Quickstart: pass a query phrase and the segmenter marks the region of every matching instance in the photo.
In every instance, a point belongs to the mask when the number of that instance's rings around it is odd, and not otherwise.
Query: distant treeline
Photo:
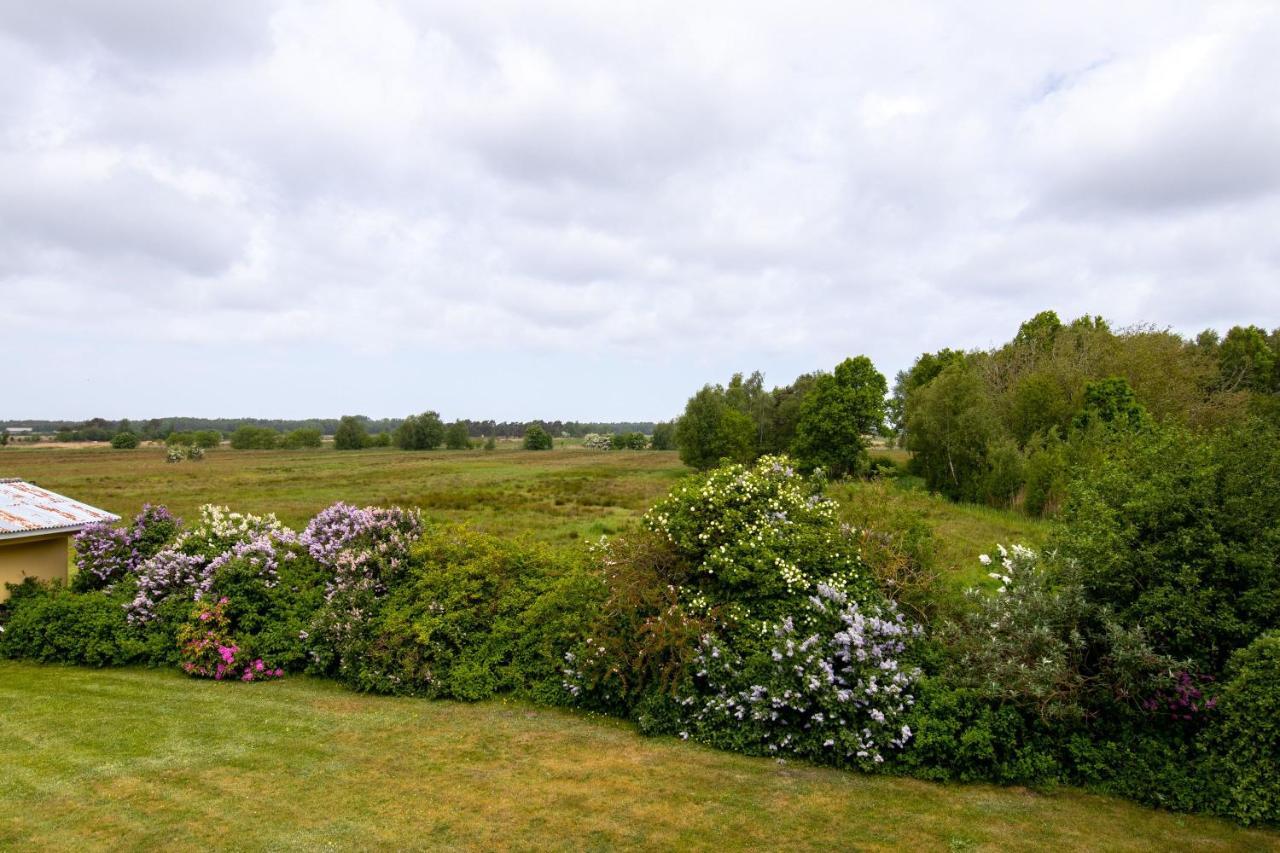
[[[324,435],[334,435],[341,418],[286,419],[169,417],[143,420],[93,418],[85,421],[50,420],[0,420],[0,429],[11,427],[30,427],[35,433],[52,434],[65,441],[108,441],[119,432],[132,432],[144,440],[162,440],[174,433],[187,433],[215,431],[227,436],[246,426],[288,434],[300,430],[318,430]],[[652,433],[654,422],[584,422],[555,420],[505,421],[461,419],[471,438],[522,438],[530,426],[538,425],[553,436],[581,437],[594,433]],[[373,418],[355,416],[363,423],[368,434],[393,433],[403,422],[404,418]]]

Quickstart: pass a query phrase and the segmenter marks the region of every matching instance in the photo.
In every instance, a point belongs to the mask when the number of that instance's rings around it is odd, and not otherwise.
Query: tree
[[[266,427],[259,427],[246,424],[237,428],[232,434],[230,441],[231,447],[238,450],[259,449],[273,449],[279,446],[280,436],[276,430]],[[192,440],[186,440],[184,444],[192,444]]]
[[[496,450],[496,438],[491,434],[487,438],[484,444],[484,451],[492,451]]]
[[[674,424],[667,422],[654,424],[650,445],[651,449],[656,450],[670,450],[675,449],[675,429]]]
[[[954,499],[979,500],[982,496],[982,489],[987,470],[987,447],[999,433],[999,426],[981,379],[972,367],[959,361],[947,367],[932,381],[912,395],[906,412],[907,448],[913,453],[912,467],[924,477],[927,487]]]
[[[832,374],[820,374],[802,407],[792,451],[801,466],[807,469],[822,467],[831,476],[840,477],[860,471],[865,467],[867,459],[865,434],[876,432],[883,428],[887,382],[866,356],[847,359],[837,366]]]
[[[1218,351],[1223,386],[1229,390],[1242,389],[1265,393],[1277,389],[1277,354],[1272,348],[1265,331],[1257,326],[1242,327],[1237,325],[1231,329],[1223,339]]]
[[[755,456],[755,425],[749,416],[731,407],[726,400],[724,389],[719,386],[707,385],[688,400],[684,415],[677,421],[675,433],[681,459],[684,463],[700,470],[706,470],[718,466],[723,458],[739,462],[750,462]]]
[[[461,421],[456,421],[446,428],[444,435],[444,441],[446,449],[457,450],[461,450],[470,449],[471,445],[467,424]]]
[[[334,445],[336,450],[356,450],[365,448],[367,436],[364,420],[358,416],[348,416],[342,417],[335,431],[334,438]]]
[[[139,441],[137,435],[130,431],[122,431],[115,434],[111,440],[111,446],[115,449],[135,449],[138,445]]]
[[[532,424],[525,430],[523,446],[525,450],[551,450],[553,446],[553,440],[551,435],[538,424]]]
[[[1148,424],[1149,417],[1145,409],[1137,400],[1136,396],[1126,380],[1119,377],[1111,377],[1095,382],[1089,382],[1085,388],[1083,409],[1074,418],[1074,426],[1078,429],[1085,430],[1097,425],[1119,429],[1133,429]]]
[[[434,450],[443,443],[445,436],[444,426],[438,414],[432,410],[419,415],[409,415],[395,431],[394,441],[396,446],[405,450]]]
[[[316,448],[322,446],[322,434],[318,428],[300,428],[291,431],[284,436],[281,442],[281,446],[287,449]]]

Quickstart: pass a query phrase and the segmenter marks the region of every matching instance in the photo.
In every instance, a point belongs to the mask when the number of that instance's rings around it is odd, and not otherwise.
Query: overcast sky
[[[1145,322],[1186,332],[1241,323],[1280,326],[1280,3],[1249,3],[831,3],[779,2],[385,3],[0,0],[0,417],[400,415],[433,407],[447,418],[663,419],[674,415],[700,384],[759,368],[771,385],[864,353],[889,377],[925,349],[997,345],[1037,310],[1101,314],[1120,325]]]

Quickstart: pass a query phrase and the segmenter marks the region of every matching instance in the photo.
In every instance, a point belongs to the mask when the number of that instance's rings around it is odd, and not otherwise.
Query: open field
[[[167,464],[161,447],[118,452],[104,447],[11,447],[0,452],[0,477],[17,476],[128,518],[147,502],[164,504],[181,517],[194,518],[201,503],[220,503],[245,512],[274,512],[285,523],[298,529],[322,508],[338,500],[359,504],[418,506],[431,519],[467,522],[484,531],[506,535],[528,534],[552,542],[614,533],[639,516],[679,478],[688,473],[674,452],[638,451],[598,452],[573,447],[533,453],[521,450],[408,452],[387,448],[342,453],[331,449],[288,451],[237,451],[223,448],[209,451],[203,461]]]
[[[1065,791],[1044,794],[979,785],[951,786],[836,771],[717,752],[674,740],[641,738],[625,723],[515,703],[491,702],[474,705],[355,695],[327,682],[299,677],[260,686],[196,681],[171,672],[130,669],[101,671],[0,662],[0,739],[7,746],[0,767],[0,848],[58,849],[163,847],[167,849],[464,848],[868,849],[967,850],[993,849],[1220,850],[1280,849],[1280,836],[1211,819],[1156,812],[1124,801]]]

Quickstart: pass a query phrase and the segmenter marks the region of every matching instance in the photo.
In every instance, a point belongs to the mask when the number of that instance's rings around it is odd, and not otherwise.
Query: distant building
[[[27,577],[68,580],[69,538],[93,523],[119,521],[119,516],[67,498],[20,479],[0,479],[0,601],[6,600],[9,594],[4,584],[19,583]]]
[[[0,428],[0,432],[5,432],[11,435],[17,436],[20,435],[28,435],[33,432],[33,428],[29,427],[15,427],[12,426],[8,427]]]

